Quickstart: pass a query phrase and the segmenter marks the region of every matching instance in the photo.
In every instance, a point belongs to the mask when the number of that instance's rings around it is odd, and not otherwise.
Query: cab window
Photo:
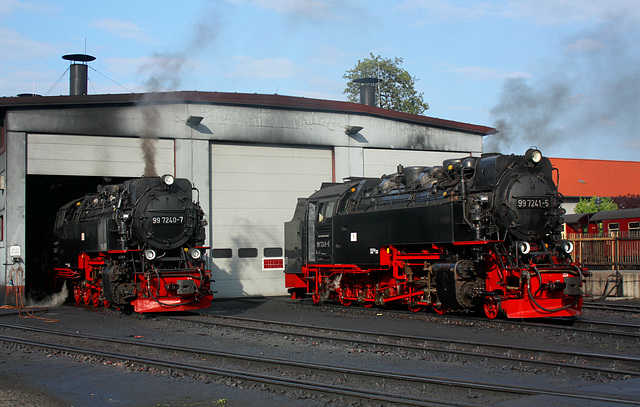
[[[320,208],[318,212],[318,222],[321,223],[331,218],[332,217],[335,205],[335,201],[328,201],[320,204]]]

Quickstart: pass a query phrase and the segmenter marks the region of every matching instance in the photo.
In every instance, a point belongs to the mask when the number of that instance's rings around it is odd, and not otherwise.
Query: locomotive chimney
[[[360,103],[365,105],[372,106],[376,106],[376,85],[380,80],[376,78],[361,78],[353,80],[360,85]]]
[[[85,54],[69,54],[62,56],[63,59],[71,61],[70,70],[70,88],[69,95],[87,95],[88,67],[87,63],[96,59],[95,57]]]

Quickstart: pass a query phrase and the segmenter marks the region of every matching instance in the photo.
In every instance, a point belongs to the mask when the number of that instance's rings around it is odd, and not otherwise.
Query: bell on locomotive
[[[120,184],[99,187],[97,193],[88,194],[61,207],[58,212],[54,231],[57,275],[71,282],[74,299],[78,302],[96,306],[132,307],[137,312],[183,311],[209,307],[212,299],[210,284],[211,273],[206,264],[205,228],[207,224],[204,213],[194,195],[195,188],[188,179],[165,175],[161,177],[145,177],[128,180]]]

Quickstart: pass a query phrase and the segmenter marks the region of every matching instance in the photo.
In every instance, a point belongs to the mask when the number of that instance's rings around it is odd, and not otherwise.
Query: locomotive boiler
[[[532,147],[523,155],[485,154],[481,156],[446,160],[441,167],[398,167],[397,173],[376,178],[351,179],[343,183],[323,184],[321,189],[308,198],[298,200],[293,219],[285,224],[285,284],[293,298],[310,294],[316,303],[331,298],[347,305],[360,302],[364,307],[402,304],[414,311],[430,308],[441,314],[449,310],[480,309],[491,319],[502,313],[511,318],[575,316],[581,314],[583,281],[587,271],[571,260],[573,244],[561,238],[562,197],[557,188],[557,173],[548,158]]]
[[[145,177],[128,180],[120,184],[100,186],[97,192],[69,202],[58,210],[54,230],[54,252],[56,276],[69,282],[76,302],[97,306],[133,307],[135,312],[185,311],[209,307],[212,299],[210,284],[211,273],[206,269],[204,255],[207,248],[204,246],[206,221],[198,201],[193,201],[193,191],[197,191],[187,179],[165,175],[161,177]]]

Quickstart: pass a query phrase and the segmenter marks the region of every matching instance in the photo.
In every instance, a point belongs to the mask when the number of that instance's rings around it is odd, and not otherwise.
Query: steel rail
[[[323,393],[329,392],[338,395],[363,399],[423,406],[452,405],[475,405],[470,403],[450,402],[441,400],[435,401],[426,401],[421,398],[370,389],[357,390],[351,387],[328,384],[240,371],[165,360],[64,345],[0,335],[2,341],[74,353],[78,353],[163,367],[167,368],[246,380],[279,386],[289,387]],[[500,393],[509,393],[522,396],[547,396],[631,405],[640,405],[640,401],[622,398],[575,393],[513,386],[497,385],[478,382],[456,380],[448,378],[426,377],[380,372],[288,361],[277,359],[250,357],[251,360],[265,362],[272,361],[276,364],[288,363],[298,364],[307,369],[321,370],[327,369],[344,374],[367,376],[426,384],[445,386],[449,388],[456,387]],[[125,340],[94,335],[87,335],[62,332],[65,336],[103,340],[107,338],[112,342],[137,346],[150,346],[157,348],[158,344]],[[173,352],[177,350],[203,354],[211,354],[206,350],[165,345],[162,347]],[[234,357],[238,354],[225,354]],[[14,329],[26,328],[19,326]],[[224,354],[224,352],[212,352]]]
[[[593,309],[598,310],[607,310],[624,312],[635,313],[640,313],[640,305],[626,304],[618,304],[595,302],[583,302],[583,308]]]
[[[429,314],[424,314],[437,320],[446,319],[477,323],[480,322],[485,324],[498,326],[502,325],[515,326],[526,326],[559,330],[581,332],[597,335],[612,336],[616,336],[640,340],[640,325],[626,324],[611,322],[588,321],[580,319],[573,319],[571,320],[560,318],[551,319],[539,321],[519,320],[490,320],[485,317],[474,317],[473,315],[459,316],[452,314],[441,315]],[[395,311],[376,309],[376,311],[383,311],[390,315],[417,316],[421,315],[408,311]],[[627,328],[627,331],[619,330],[593,329],[592,328],[598,325]],[[576,327],[575,324],[581,325],[584,322],[595,325],[586,328]],[[350,307],[338,306],[334,307],[345,311]],[[629,331],[637,328],[639,332],[631,332]],[[567,325],[567,322],[572,322],[574,326]],[[323,307],[332,307],[327,304]],[[360,307],[356,309],[362,310]]]
[[[167,318],[197,323],[212,324],[237,329],[247,329],[272,333],[302,336],[310,336],[318,339],[356,343],[377,346],[383,346],[442,353],[485,359],[490,358],[512,362],[560,367],[582,371],[593,371],[610,374],[640,376],[640,357],[583,352],[565,350],[561,351],[512,345],[503,345],[473,341],[468,341],[420,336],[415,336],[336,328],[323,328],[309,325],[235,317],[221,316],[208,314],[206,316],[230,321],[234,320],[256,324],[265,324],[277,326],[328,332],[332,334],[339,333],[345,335],[358,335],[371,338],[365,339],[355,337],[343,338],[316,333],[294,332],[287,330],[250,326],[241,326],[230,322],[226,323],[209,321],[193,320],[188,317],[172,316]],[[603,363],[637,365],[636,369],[628,369],[587,365],[577,358],[588,360],[597,360]],[[574,358],[575,363],[551,360],[553,356],[561,359]],[[531,359],[531,355],[539,357],[543,355],[549,355],[548,360],[536,359]],[[492,349],[496,353],[482,352],[483,349]],[[428,346],[427,341],[441,346]],[[515,352],[522,352],[523,356],[514,356]],[[385,341],[391,338],[395,343]],[[472,350],[461,349],[462,346]],[[451,345],[458,346],[455,350]]]

